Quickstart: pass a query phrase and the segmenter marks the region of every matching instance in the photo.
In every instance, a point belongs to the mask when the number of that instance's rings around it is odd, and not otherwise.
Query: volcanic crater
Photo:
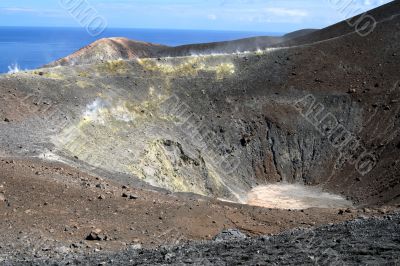
[[[374,30],[367,36],[361,36],[344,22],[322,30],[307,30],[281,37],[268,37],[231,42],[175,47],[169,47],[116,38],[101,40],[68,57],[36,70],[0,76],[0,136],[1,174],[0,199],[2,214],[1,228],[11,228],[1,233],[6,245],[13,242],[12,235],[20,231],[34,239],[39,235],[52,245],[67,245],[72,250],[94,228],[100,228],[111,240],[103,243],[105,249],[115,250],[132,243],[152,247],[172,240],[209,240],[223,229],[236,228],[252,236],[275,233],[301,226],[314,226],[353,219],[359,215],[377,215],[396,209],[400,205],[399,145],[400,141],[399,22],[399,2],[395,1],[370,12],[378,22]],[[32,224],[38,233],[26,229]]]

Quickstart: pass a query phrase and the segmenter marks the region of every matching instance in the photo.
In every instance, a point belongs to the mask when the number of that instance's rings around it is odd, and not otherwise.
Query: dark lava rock
[[[24,257],[25,261],[34,261],[36,265],[71,265],[71,260],[73,261],[72,265],[97,265],[105,261],[112,261],[112,265],[237,265],[368,265],[399,265],[400,261],[400,213],[382,218],[360,219],[335,225],[329,225],[314,229],[295,229],[276,236],[237,239],[230,241],[215,241],[196,243],[189,243],[184,245],[168,247],[163,247],[156,249],[144,249],[132,251],[132,249],[115,253],[101,252],[94,254],[72,254],[69,260],[30,258]],[[228,230],[222,235],[242,235],[235,230]],[[12,264],[14,259],[5,262]]]
[[[97,233],[93,232],[91,232],[86,238],[86,240],[91,241],[100,241],[101,239]]]
[[[138,199],[139,197],[133,194],[124,193],[123,192],[122,197],[130,199]]]
[[[99,229],[92,231],[86,238],[87,241],[104,241],[108,239],[108,237],[103,234],[101,234],[101,230],[97,230]]]

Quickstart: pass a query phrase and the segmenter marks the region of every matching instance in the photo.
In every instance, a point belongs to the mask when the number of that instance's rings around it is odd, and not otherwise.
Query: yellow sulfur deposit
[[[217,79],[222,79],[226,77],[235,73],[235,67],[233,63],[229,62],[221,62],[217,63],[213,62],[207,62],[206,57],[198,56],[193,56],[181,60],[184,62],[176,64],[164,62],[158,62],[153,59],[138,59],[139,64],[147,71],[159,72],[165,75],[182,76],[197,76],[199,72],[203,71],[208,72],[214,72]]]

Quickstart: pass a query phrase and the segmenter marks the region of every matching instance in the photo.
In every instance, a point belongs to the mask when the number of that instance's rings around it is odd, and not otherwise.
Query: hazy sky
[[[94,8],[99,15],[105,18],[109,27],[140,28],[198,29],[229,30],[275,32],[287,32],[304,28],[321,28],[342,20],[348,17],[365,11],[386,3],[391,0],[279,0],[272,1],[268,0],[107,0],[1,0],[0,5],[0,26],[59,26],[76,27],[80,25],[67,10],[63,8],[60,2],[81,2]],[[341,11],[342,6],[347,6],[345,12]]]

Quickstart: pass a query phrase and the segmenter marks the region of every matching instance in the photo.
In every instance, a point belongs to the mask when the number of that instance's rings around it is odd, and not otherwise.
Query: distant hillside
[[[255,51],[259,49],[264,49],[278,44],[316,31],[312,29],[306,29],[293,32],[280,37],[264,36],[248,38],[230,41],[196,44],[192,44],[172,47],[149,43],[131,40],[124,38],[109,38],[101,39],[91,44],[68,56],[47,65],[47,67],[58,66],[86,64],[99,61],[114,60],[123,59],[127,60],[135,58],[175,57],[180,56],[186,56],[199,54],[222,53],[232,53],[248,51]]]
[[[131,40],[124,38],[105,38],[97,41],[64,58],[61,59],[47,65],[49,67],[60,65],[62,66],[69,65],[90,64],[99,61],[115,60],[120,59],[128,59],[147,57],[153,57],[157,51],[167,47],[161,45]]]

